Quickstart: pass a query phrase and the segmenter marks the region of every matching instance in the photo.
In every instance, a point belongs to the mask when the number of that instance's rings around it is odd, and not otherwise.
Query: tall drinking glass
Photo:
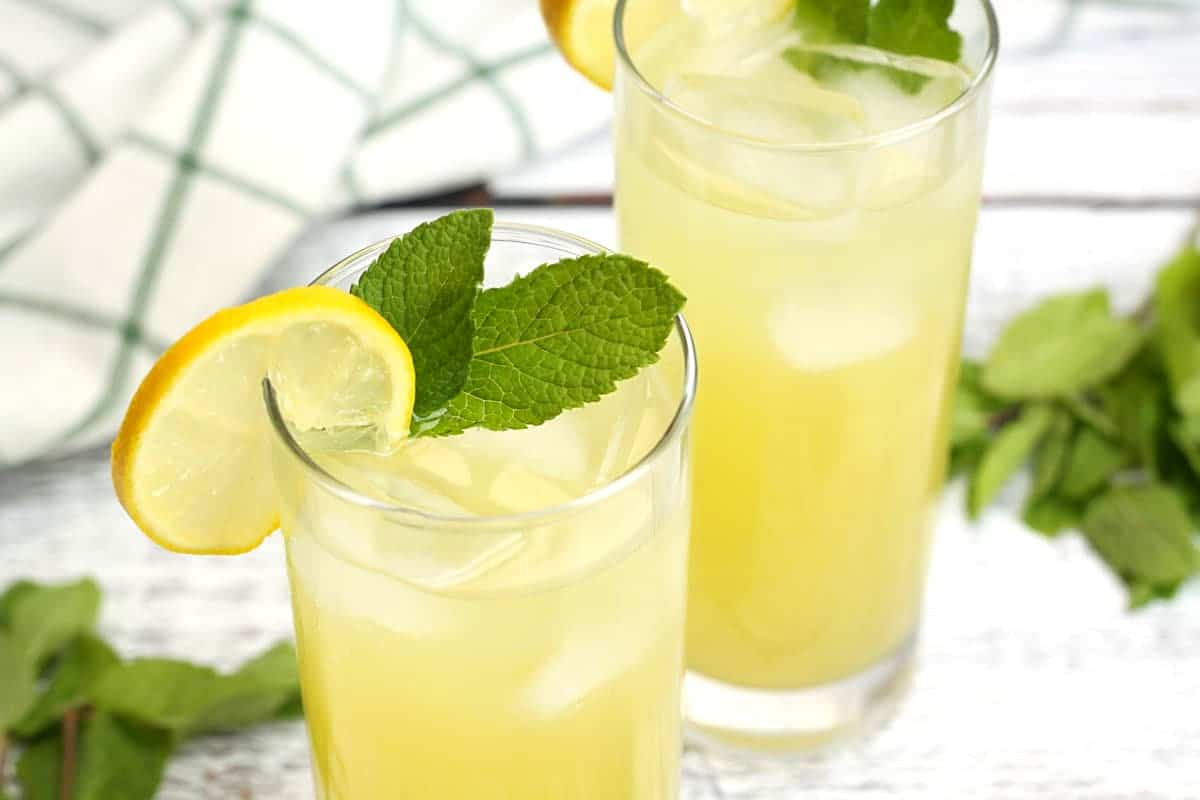
[[[864,47],[812,47],[777,10],[781,3],[743,3],[730,18],[692,18],[682,10],[666,15],[657,0],[621,0],[616,7],[616,204],[622,248],[667,270],[686,294],[706,374],[695,423],[695,507],[689,568],[685,713],[698,735],[761,747],[802,749],[854,731],[893,708],[913,661],[936,497],[943,482],[967,280],[980,193],[991,70],[998,46],[995,17],[987,0],[959,0],[950,24],[964,36],[961,64],[893,56]],[[655,5],[653,25],[634,18],[645,4]]]
[[[684,599],[689,512],[688,428],[696,381],[696,366],[688,328],[682,319],[658,362],[596,404],[573,410],[540,427],[499,433],[477,430],[442,439],[414,439],[392,456],[349,451],[316,435],[298,436],[284,423],[269,385],[265,392],[274,430],[274,466],[280,493],[303,690],[318,797],[327,800],[534,798],[672,800],[678,793]],[[559,232],[497,223],[485,268],[488,284],[502,283],[545,262],[600,251],[597,245]],[[320,277],[317,283],[347,288],[388,244],[386,240],[353,254]]]

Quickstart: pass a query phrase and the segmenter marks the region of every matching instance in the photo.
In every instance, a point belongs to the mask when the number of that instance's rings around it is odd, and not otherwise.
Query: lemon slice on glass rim
[[[382,316],[356,297],[331,287],[312,286],[287,290],[217,313],[193,328],[159,358],[134,395],[112,448],[112,477],[117,496],[138,527],[155,542],[172,551],[195,554],[237,554],[256,548],[278,525],[278,504],[271,465],[271,432],[262,394],[263,378],[270,376],[285,418],[299,430],[373,428],[386,446],[407,437],[414,399],[414,371],[408,346]]]

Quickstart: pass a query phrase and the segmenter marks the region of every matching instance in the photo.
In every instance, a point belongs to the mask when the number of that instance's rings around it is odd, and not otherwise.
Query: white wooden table
[[[1200,585],[1189,586],[1175,602],[1131,615],[1124,611],[1123,592],[1074,535],[1051,542],[1025,530],[1014,515],[1018,485],[974,527],[961,517],[961,486],[946,492],[928,598],[921,667],[903,713],[880,734],[830,758],[771,765],[685,754],[686,800],[815,798],[830,800],[889,798],[1121,798],[1200,798]],[[968,315],[966,348],[978,353],[1005,319],[1047,292],[1101,283],[1112,287],[1117,305],[1130,309],[1142,299],[1157,265],[1172,251],[1200,210],[1200,5],[1188,0],[1000,0],[1005,46],[995,97],[992,143]],[[236,560],[187,558],[161,552],[136,533],[111,496],[105,452],[95,452],[18,471],[0,472],[0,585],[23,575],[45,579],[94,574],[107,589],[102,628],[126,655],[167,654],[229,665],[291,632],[286,582],[278,539]],[[214,737],[190,745],[172,762],[160,796],[172,800],[312,797],[303,728],[289,723],[240,736]],[[611,180],[608,137],[600,133],[567,152],[496,180],[492,187],[507,219],[554,225],[611,244],[614,224],[608,208],[505,205],[505,198],[608,194]],[[300,242],[263,289],[302,282],[351,249],[438,213],[435,208],[379,212],[322,226]]]

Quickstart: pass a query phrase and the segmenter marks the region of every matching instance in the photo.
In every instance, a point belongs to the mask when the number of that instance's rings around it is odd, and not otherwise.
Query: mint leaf
[[[11,635],[20,645],[36,673],[46,661],[60,650],[69,642],[95,625],[99,610],[100,594],[98,586],[91,579],[83,579],[76,582],[54,585],[19,584],[19,588],[13,591],[5,608],[8,629]]]
[[[56,724],[64,713],[87,702],[89,689],[108,669],[118,663],[119,659],[114,651],[102,640],[92,635],[85,635],[78,638],[63,651],[50,681],[33,706],[12,728],[13,732],[24,738],[33,737],[52,725]]]
[[[1070,415],[1059,409],[1055,409],[1047,434],[1037,451],[1034,469],[1034,477],[1030,500],[1031,504],[1038,499],[1047,496],[1059,483],[1068,463],[1075,427]]]
[[[1097,433],[1112,438],[1120,438],[1120,431],[1116,422],[1110,418],[1103,408],[1094,404],[1085,397],[1077,395],[1072,395],[1062,398],[1062,405],[1082,424],[1090,428]]]
[[[1160,271],[1157,279],[1154,298],[1157,315],[1156,340],[1162,355],[1175,406],[1184,416],[1200,416],[1200,249],[1189,245]]]
[[[1002,429],[989,444],[973,474],[968,487],[967,508],[969,517],[974,518],[989,504],[1035,449],[1039,441],[1052,425],[1053,417],[1050,408],[1042,405],[1034,405],[1023,409],[1019,418]]]
[[[1129,463],[1126,449],[1085,426],[1075,438],[1063,474],[1059,490],[1065,498],[1078,501],[1085,500],[1105,485],[1113,475]]]
[[[210,668],[169,659],[144,659],[131,661],[109,669],[96,683],[92,691],[93,702],[98,707],[148,724],[184,735],[236,729],[277,718],[282,710],[294,706],[300,690],[294,652],[290,645],[279,645],[249,662],[232,675],[222,675]]]
[[[1114,422],[1119,437],[1152,476],[1158,477],[1159,446],[1163,427],[1169,411],[1164,376],[1155,356],[1155,348],[1146,347],[1121,374],[1098,390],[1106,417]]]
[[[494,430],[516,429],[543,423],[565,410],[589,403],[614,390],[616,382],[631,377],[656,359],[685,300],[660,271],[625,255],[589,255],[545,265],[503,287],[484,291],[475,303],[473,353],[466,385],[435,424],[416,432],[437,436],[455,434],[477,425]]]
[[[101,709],[123,715],[160,728],[181,732],[185,731],[201,717],[217,687],[219,675],[210,668],[175,660],[147,658],[130,661],[111,668],[97,681],[92,690],[93,703]]]
[[[1031,500],[1027,505],[1022,516],[1024,522],[1032,529],[1047,536],[1054,536],[1067,529],[1078,526],[1082,515],[1081,507],[1073,501],[1054,495],[1049,495]]]
[[[1094,386],[1118,373],[1137,352],[1143,341],[1143,333],[1133,323],[1114,317],[1110,310],[1107,291],[1097,290],[1051,297],[1015,318],[1002,334],[984,365],[983,384],[989,391],[999,396],[1013,399],[1067,397]]]
[[[421,225],[391,243],[385,252],[363,273],[350,291],[379,312],[405,340],[411,353],[416,377],[414,415],[419,419],[442,409],[464,386],[472,353],[473,324],[471,310],[483,278],[484,258],[489,248],[493,213],[488,209],[456,211]]]
[[[957,62],[961,58],[962,36],[950,27],[949,22],[955,0],[880,0],[872,8],[869,0],[796,0],[795,23],[804,32],[806,45],[839,44],[863,44],[893,53]],[[834,68],[860,69],[869,66],[852,60],[809,50],[804,45],[786,49],[782,55],[791,65],[818,78],[824,77]],[[923,75],[898,68],[883,68],[898,86],[910,93],[918,92],[929,79]]]
[[[4,733],[11,725],[25,715],[35,702],[36,681],[37,675],[31,659],[20,641],[9,632],[0,629],[0,736]]]
[[[955,0],[878,0],[870,14],[867,45],[899,54],[918,56],[956,63],[961,58],[962,36],[950,27],[949,19],[953,11]]]
[[[57,729],[31,742],[26,744],[16,762],[15,769],[18,781],[21,787],[21,800],[61,800],[61,784],[64,755],[61,733]]]
[[[1176,492],[1159,485],[1113,488],[1090,503],[1084,516],[1081,527],[1093,549],[1129,584],[1143,584],[1157,589],[1174,585],[1194,574],[1200,561],[1192,539],[1192,522],[1180,497]]]
[[[290,643],[281,643],[248,662],[234,673],[219,679],[207,705],[188,727],[191,732],[230,731],[284,717],[295,717],[300,697],[300,684],[295,650]]]
[[[175,743],[170,733],[101,711],[82,725],[79,764],[73,800],[153,800]]]
[[[858,43],[866,41],[868,29],[868,17],[870,10],[870,0],[796,0],[795,17],[797,23],[805,32],[807,40],[815,42],[845,42]]]
[[[993,416],[1005,408],[1007,404],[989,395],[981,384],[981,367],[974,362],[965,359],[961,365],[951,423],[951,445],[956,446],[989,434]]]

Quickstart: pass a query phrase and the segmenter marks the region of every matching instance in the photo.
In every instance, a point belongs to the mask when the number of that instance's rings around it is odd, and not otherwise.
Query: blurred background
[[[107,591],[101,627],[123,653],[189,656],[227,667],[290,632],[282,552],[276,540],[242,559],[204,560],[161,553],[135,531],[111,496],[106,449],[131,391],[165,344],[218,307],[309,279],[343,255],[457,205],[494,205],[503,220],[552,225],[614,246],[610,97],[568,69],[546,37],[534,0],[351,0],[345,3],[191,0],[0,0],[0,582],[94,574]],[[1017,492],[971,525],[962,517],[962,486],[952,484],[945,497],[928,606],[922,670],[902,716],[886,732],[833,759],[767,767],[687,753],[685,798],[893,797],[1188,798],[1200,793],[1200,589],[1187,587],[1176,601],[1128,615],[1123,589],[1075,538],[1050,540],[1028,534],[1015,512]],[[1107,285],[1119,310],[1135,309],[1200,213],[1200,4],[1190,0],[1000,0],[1001,49],[965,339],[967,353],[982,354],[1005,321],[1050,292]],[[198,740],[170,764],[161,798],[310,797],[306,743],[300,725],[277,725],[248,735]]]

